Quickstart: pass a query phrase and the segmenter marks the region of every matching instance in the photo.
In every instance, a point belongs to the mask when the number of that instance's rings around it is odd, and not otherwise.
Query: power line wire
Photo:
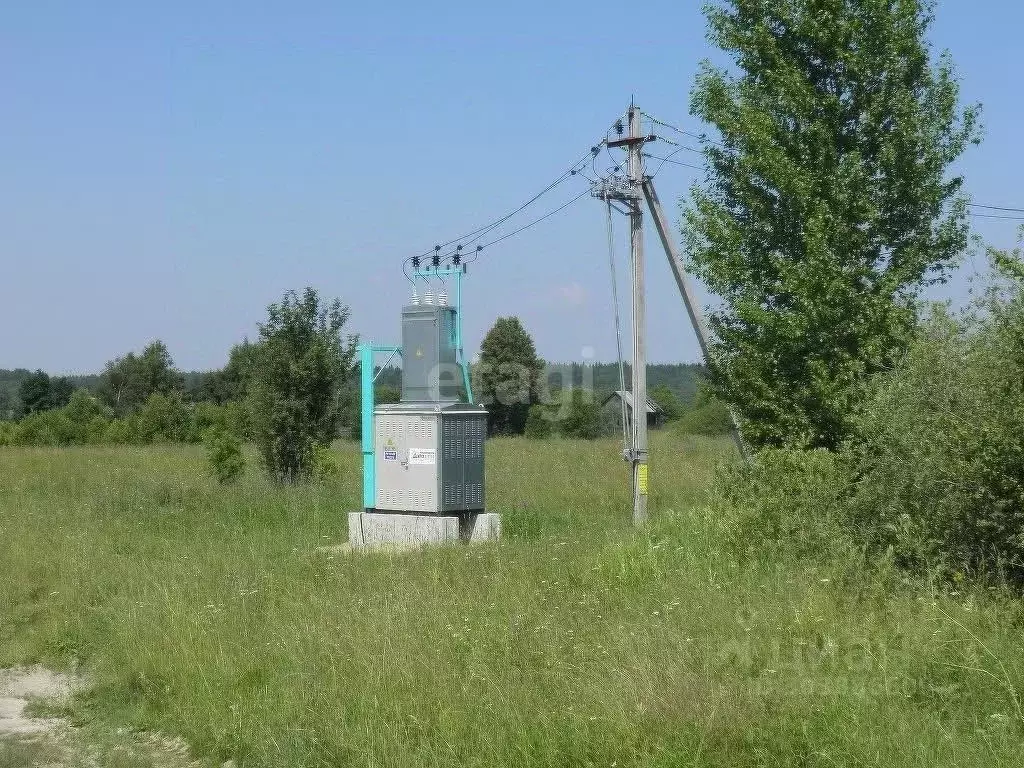
[[[474,255],[474,262],[479,255],[481,251],[518,234],[536,225],[560,212],[590,193],[589,188],[563,204],[521,227],[480,246]]]
[[[594,150],[593,147],[580,159],[553,181],[532,197],[511,212],[483,226],[439,244],[439,248],[444,248],[478,235],[477,239],[484,236],[528,207],[568,178],[578,173],[580,168],[585,165],[586,161],[593,156]],[[438,246],[419,255],[419,258],[424,258],[432,255],[436,250]],[[414,257],[410,257],[405,261],[411,261]]]
[[[661,120],[645,112],[640,113],[653,123],[677,132],[682,135],[707,141],[723,148],[724,145],[712,139],[705,134],[700,134],[688,131],[676,125]],[[999,206],[973,203],[968,203],[970,207],[988,210],[1024,214],[1024,208],[1018,207]],[[685,147],[685,146],[659,135],[658,139],[678,147]],[[1001,218],[980,214],[971,214],[978,217],[987,218]],[[686,147],[689,151],[701,152],[691,147]],[[671,161],[675,164],[683,164],[676,161]],[[1017,217],[1001,217],[1012,219]]]
[[[651,177],[656,176],[666,162],[696,170],[703,170],[705,168],[672,159],[675,154],[684,150],[702,154],[701,150],[686,146],[660,136],[656,137],[678,148],[666,157],[661,157],[648,153],[644,153],[644,157],[655,160],[659,160],[662,164]],[[1024,208],[968,203],[969,207],[987,210],[1008,212],[1024,214]],[[1018,221],[1024,221],[1024,215],[1018,216],[1011,216],[977,213],[971,212],[970,216],[977,218]],[[660,124],[660,121],[654,120]]]
[[[690,151],[695,153],[704,154],[701,150],[678,143],[664,137],[660,136],[656,138],[678,148],[666,157],[661,157],[647,153],[643,156],[652,159],[662,161],[662,165],[669,163],[697,170],[705,170],[700,167],[672,159],[675,154],[680,151]],[[980,209],[1024,214],[1024,208],[968,203],[969,207]],[[1024,220],[1024,216],[1007,216],[977,213],[970,213],[972,217],[981,218],[1011,220]],[[662,166],[659,166],[658,170],[652,175],[652,179],[660,171]],[[663,124],[659,121],[653,120],[659,124]]]
[[[453,257],[461,252],[463,246],[471,246],[528,207],[568,178],[582,173],[580,168],[593,153],[589,151],[581,160],[527,201],[511,212],[488,224],[437,246],[432,250],[416,256],[407,257],[402,263],[402,271],[411,282],[416,283],[407,273],[407,267],[411,263],[414,267],[418,267],[417,262],[422,259],[431,258],[436,254],[442,264],[451,260],[452,266],[457,266]],[[456,243],[460,244],[458,248],[450,250],[442,254],[441,249],[448,248]]]
[[[704,150],[685,145],[667,138],[660,135],[655,135],[656,139],[664,142],[668,144],[679,148],[679,149],[688,151],[703,155],[704,154]]]
[[[460,241],[460,245],[467,248],[478,243],[485,237],[496,229],[503,223],[520,211],[516,211],[498,224],[489,228],[467,241]],[[596,181],[589,177],[585,170],[586,163],[582,161],[576,165],[585,166],[581,168],[570,169],[570,175],[578,175],[582,177],[592,184]],[[590,149],[590,157],[596,159],[599,145]],[[477,248],[477,256],[479,251],[487,245]]]
[[[974,213],[970,213],[969,216],[976,218],[992,219],[1003,220],[1024,221],[1024,216],[997,215]]]
[[[672,159],[672,153],[667,157],[658,156],[647,153],[642,153],[645,158],[661,161],[661,165],[659,165],[657,169],[651,176],[652,180],[660,172],[666,163],[676,165],[700,171],[707,170],[703,167],[695,165]]]
[[[515,216],[570,177],[578,175],[593,182],[584,170],[589,158],[593,165],[601,146],[606,145],[608,135],[620,120],[616,120],[609,127],[604,138],[594,146],[575,163],[552,182],[531,198],[509,213],[483,226],[440,244],[420,255],[407,257],[403,262],[402,267],[404,275],[410,262],[416,268],[418,260],[436,255],[441,259],[446,259],[460,253],[463,247],[477,243],[501,225]],[[441,250],[457,243],[459,248],[441,255]],[[453,258],[452,265],[457,267],[459,262]],[[478,246],[476,250],[477,256],[483,246]],[[487,245],[501,241],[502,237]],[[594,167],[595,174],[600,176]],[[547,215],[537,220],[543,220]]]
[[[623,450],[629,446],[627,411],[624,393],[626,388],[624,374],[623,349],[621,334],[621,326],[615,262],[614,232],[612,212],[612,202],[610,198],[606,198],[607,214],[607,235],[615,329],[619,380],[619,390],[622,395],[620,404],[623,440]]]
[[[972,203],[968,203],[968,206],[971,207],[989,210],[1004,211],[1024,214],[1024,208],[1019,208],[987,205]]]
[[[718,146],[724,146],[719,142],[715,141],[705,134],[700,134],[685,130],[675,125],[662,121],[647,113],[641,112],[641,114],[649,118],[654,123],[675,131],[683,135],[707,141]]]
[[[557,213],[560,213],[574,203],[591,194],[589,187],[575,197],[543,215],[505,234],[501,237],[477,247],[466,261],[467,264],[471,264],[479,258],[482,251],[511,238],[524,231],[532,226],[536,226],[543,221],[552,217]]]

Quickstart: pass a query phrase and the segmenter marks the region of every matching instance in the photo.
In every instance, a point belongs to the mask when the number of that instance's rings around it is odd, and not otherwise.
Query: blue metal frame
[[[373,509],[375,505],[375,468],[373,422],[374,402],[374,357],[375,353],[401,354],[401,348],[394,346],[360,343],[357,347],[360,362],[361,386],[361,442],[363,462],[363,501],[364,509]]]
[[[374,509],[376,504],[375,483],[375,460],[373,418],[375,404],[374,389],[374,358],[376,354],[403,354],[399,346],[361,343],[356,346],[360,364],[361,398],[361,445],[363,461],[363,509]],[[463,352],[461,303],[462,293],[462,277],[465,272],[464,268],[431,268],[415,270],[414,276],[427,280],[431,277],[441,278],[454,276],[456,280],[456,305],[455,344],[469,404],[473,402],[469,371]]]

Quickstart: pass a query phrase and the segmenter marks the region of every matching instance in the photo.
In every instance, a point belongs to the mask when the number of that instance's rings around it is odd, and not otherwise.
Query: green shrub
[[[167,396],[158,392],[150,395],[137,414],[140,439],[145,443],[171,441],[178,442],[187,442],[189,437],[191,416],[189,410],[177,392]]]
[[[227,429],[225,408],[210,402],[203,401],[195,404],[192,411],[192,419],[193,427],[205,436],[208,431],[215,428],[223,430]]]
[[[679,419],[685,411],[684,407],[678,396],[666,385],[662,384],[654,387],[650,390],[649,395],[650,399],[657,403],[663,410],[665,419],[670,422]]]
[[[330,447],[324,446],[315,446],[311,457],[309,474],[313,480],[319,482],[324,482],[336,478],[340,475],[340,468],[336,454]]]
[[[92,444],[98,444],[106,442],[107,431],[109,427],[109,421],[102,415],[94,415],[85,426],[85,441]]]
[[[118,445],[133,444],[141,442],[134,420],[129,418],[112,419],[107,426],[103,442]]]
[[[246,435],[246,409],[243,403],[230,403],[220,406],[205,402],[194,404],[185,403],[177,392],[167,395],[156,393],[150,396],[138,412],[112,420],[113,410],[105,406],[86,391],[79,389],[74,392],[69,403],[63,408],[40,411],[27,415],[18,422],[0,422],[0,445],[37,446],[58,446],[88,444],[123,444],[163,442],[199,443],[210,428],[224,429],[241,438]]]
[[[591,393],[587,394],[580,389],[572,389],[570,397],[568,412],[560,425],[560,433],[567,438],[590,440],[597,439],[601,433],[601,412]]]
[[[76,389],[72,394],[69,402],[62,410],[73,423],[86,426],[96,417],[103,417],[106,411],[96,398],[84,389]]]
[[[900,367],[880,378],[858,424],[863,440],[854,453],[860,480],[851,504],[852,525],[873,552],[892,551],[899,564],[915,569],[939,567],[949,572],[999,572],[1017,581],[1024,581],[1024,320],[1024,302],[1018,293],[989,304],[984,313],[958,321],[940,312],[934,316]]]
[[[12,434],[11,444],[23,446],[63,446],[84,442],[84,428],[72,422],[63,410],[48,410],[29,414],[16,424]]]
[[[241,443],[238,437],[223,429],[213,428],[207,432],[204,440],[206,451],[207,459],[214,477],[222,484],[228,484],[233,482],[244,472],[246,463]]]
[[[1024,299],[1019,288],[992,294],[981,309],[958,318],[938,309],[926,323],[898,367],[875,378],[856,424],[859,439],[839,452],[772,450],[761,452],[749,466],[733,468],[719,480],[715,513],[722,519],[727,534],[745,551],[783,550],[794,555],[820,557],[834,551],[837,543],[855,545],[876,561],[890,561],[903,569],[957,577],[968,575],[994,576],[1024,585],[1024,390]]]
[[[710,436],[717,436],[729,434],[732,430],[732,422],[730,413],[726,405],[717,399],[711,399],[685,411],[676,423],[676,428],[683,434]]]
[[[840,457],[825,450],[768,449],[756,455],[749,464],[731,464],[720,470],[715,482],[713,513],[722,528],[722,534],[739,552],[747,554],[772,554],[823,560],[833,560],[839,547],[850,543],[844,532],[845,500],[849,485],[849,475]]]
[[[544,439],[549,437],[553,434],[552,420],[543,405],[537,404],[533,404],[530,408],[526,422],[524,433],[526,437],[534,439]]]
[[[221,405],[205,402],[196,403],[192,408],[191,419],[191,433],[196,433],[200,436],[205,435],[208,430],[212,428],[221,429],[231,433],[240,439],[245,440],[250,436],[248,426],[248,413],[246,403],[237,401],[229,401]]]
[[[260,341],[253,350],[251,382],[248,399],[251,431],[264,466],[276,482],[293,483],[309,475],[314,448],[328,446],[336,436],[341,417],[342,394],[354,371],[355,338],[341,335],[350,313],[339,301],[323,302],[315,290],[307,288],[301,296],[292,291],[287,292],[280,303],[269,305],[267,321],[260,324]]]

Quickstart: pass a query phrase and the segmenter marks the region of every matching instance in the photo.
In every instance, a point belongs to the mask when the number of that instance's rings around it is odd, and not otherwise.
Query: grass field
[[[346,540],[345,512],[359,506],[358,448],[341,446],[341,476],[325,484],[291,489],[274,487],[252,472],[239,485],[221,488],[207,476],[200,448],[173,447],[0,450],[0,666],[39,661],[59,669],[80,663],[93,686],[73,704],[72,717],[91,726],[148,730],[182,736],[197,757],[214,765],[233,757],[242,766],[836,766],[1018,766],[1024,733],[1024,609],[1000,591],[942,591],[842,562],[829,567],[738,559],[721,542],[723,521],[708,513],[703,499],[717,465],[732,455],[728,442],[653,435],[651,526],[637,534],[629,525],[627,473],[612,442],[494,440],[488,446],[489,506],[505,515],[502,544],[400,555],[329,555],[316,548]]]

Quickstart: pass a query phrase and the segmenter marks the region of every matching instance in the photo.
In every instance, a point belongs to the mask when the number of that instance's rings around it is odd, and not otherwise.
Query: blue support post
[[[473,397],[470,380],[469,366],[465,358],[463,347],[462,314],[462,278],[465,270],[456,270],[456,334],[457,338],[456,345],[463,374],[464,382],[468,403],[473,404]]]
[[[372,509],[375,505],[375,477],[373,427],[374,393],[373,388],[373,353],[372,346],[367,344],[360,344],[358,348],[360,358],[361,376],[361,436],[363,463],[363,503],[364,509]]]
[[[363,505],[366,510],[375,508],[375,457],[373,423],[373,416],[375,403],[374,390],[374,354],[379,353],[401,354],[400,347],[360,343],[357,348],[360,362],[361,400],[361,441],[363,461]]]

